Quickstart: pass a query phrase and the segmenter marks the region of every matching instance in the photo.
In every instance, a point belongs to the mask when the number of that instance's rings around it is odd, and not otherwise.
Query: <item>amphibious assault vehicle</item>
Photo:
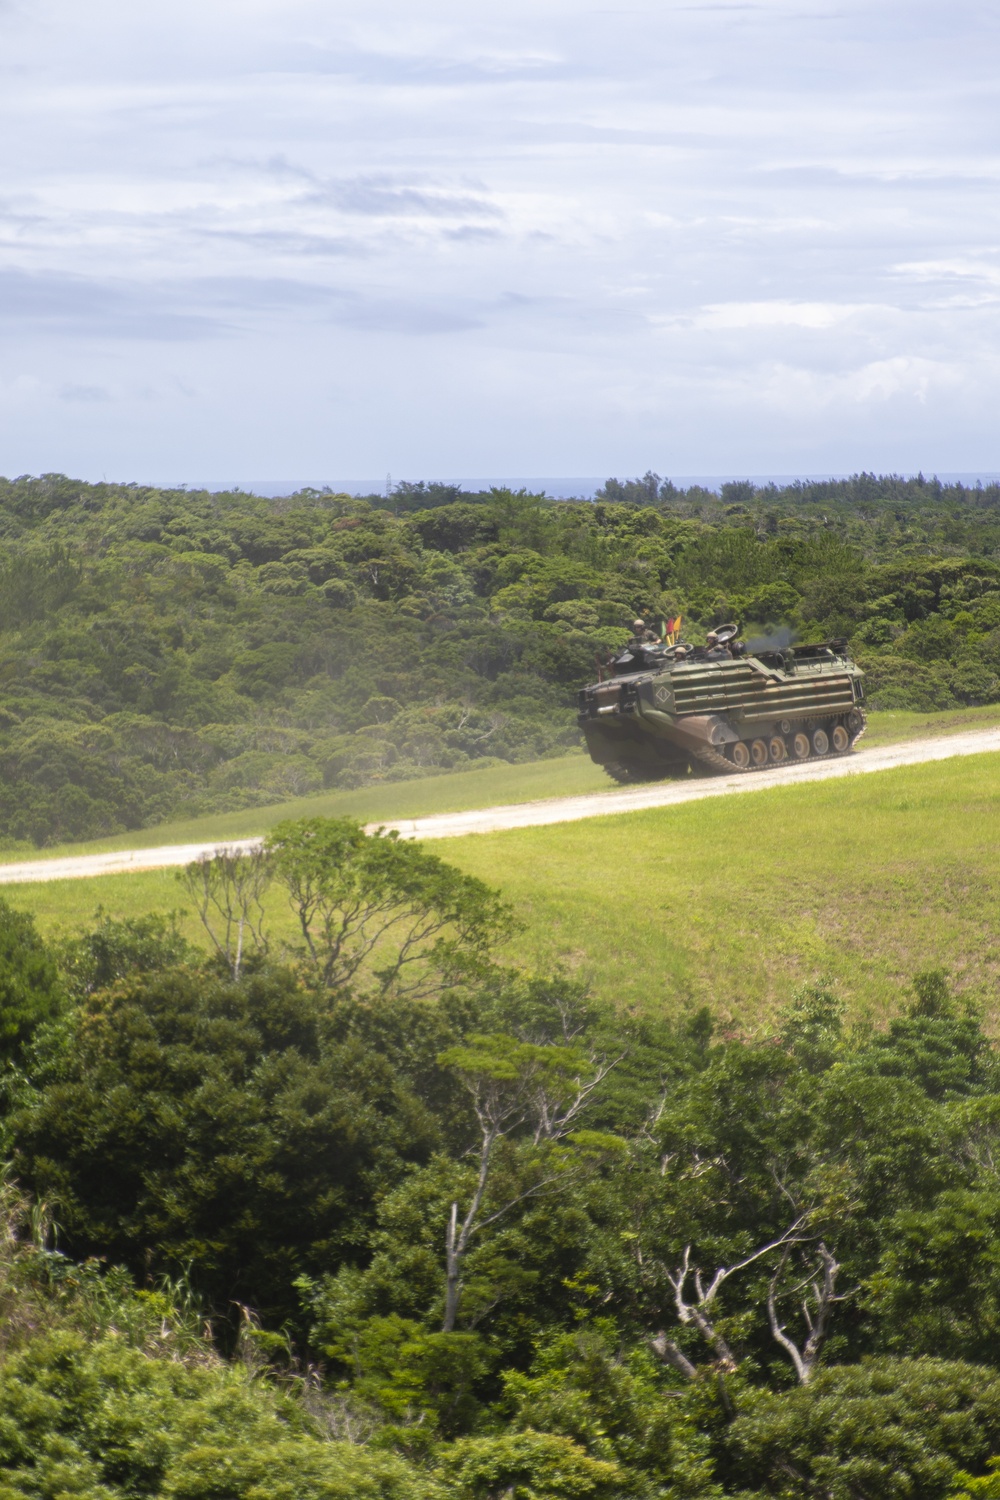
[[[637,638],[610,664],[608,677],[579,691],[579,722],[592,758],[619,782],[645,781],[694,769],[719,773],[748,772],[781,762],[848,754],[865,729],[863,673],[846,654],[846,641],[789,646],[779,650],[751,650],[737,639],[737,625],[720,627],[713,648],[665,644]]]

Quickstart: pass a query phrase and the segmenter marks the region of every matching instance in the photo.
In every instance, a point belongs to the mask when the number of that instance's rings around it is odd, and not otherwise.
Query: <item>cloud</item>
[[[226,329],[216,317],[183,305],[156,286],[132,285],[55,272],[32,272],[0,270],[0,324],[12,329],[25,328],[57,337],[89,338],[95,335],[117,339],[170,341],[198,339],[218,335]]]
[[[311,201],[327,201],[344,213],[378,217],[493,218],[501,217],[501,210],[483,197],[395,183],[390,178],[360,177],[351,180],[329,183],[322,192],[311,194]]]
[[[424,0],[340,0],[177,0],[171,8],[48,0],[0,12],[0,131],[20,145],[7,164],[0,213],[0,332],[33,392],[0,407],[0,469],[107,467],[117,452],[127,472],[202,472],[385,472],[564,473],[770,469],[1000,464],[994,411],[1000,398],[1000,207],[995,122],[1000,23],[977,3],[883,0],[630,1],[588,9],[566,0]]]
[[[407,298],[360,292],[291,278],[223,276],[178,279],[150,284],[107,283],[87,278],[0,272],[0,322],[42,335],[53,334],[87,340],[97,334],[115,339],[164,341],[203,340],[252,335],[254,329],[303,318],[311,328],[323,323],[379,333],[398,333],[405,336],[462,332],[483,326],[483,317],[478,311],[458,308],[451,299]],[[60,399],[80,401],[108,399],[103,387],[73,383],[60,389]]]
[[[892,268],[896,273],[919,282],[939,282],[946,281],[966,283],[970,281],[983,283],[989,286],[1000,286],[1000,265],[981,261],[955,259],[949,260],[904,262]]]
[[[219,168],[248,179],[264,177],[291,189],[290,201],[296,205],[328,205],[345,214],[376,217],[429,218],[502,218],[502,209],[488,197],[481,183],[475,183],[476,191],[432,178],[424,173],[364,173],[351,176],[324,175],[279,153],[263,161],[248,159],[221,159],[205,161],[206,169]]]
[[[359,300],[357,305],[334,312],[332,320],[345,327],[367,332],[376,332],[384,334],[401,334],[407,337],[464,333],[484,326],[484,318],[444,305],[422,304],[418,302]]]
[[[208,241],[223,241],[244,246],[249,250],[272,255],[336,260],[371,256],[371,249],[364,241],[344,236],[270,229],[206,228],[200,231],[201,237]]]
[[[791,328],[817,330],[828,330],[859,315],[888,310],[861,305],[825,302],[797,303],[780,300],[710,304],[700,309],[687,320],[693,327],[705,329],[762,329]]]
[[[59,399],[65,402],[100,403],[111,400],[111,394],[104,386],[67,384],[61,387],[58,392]]]

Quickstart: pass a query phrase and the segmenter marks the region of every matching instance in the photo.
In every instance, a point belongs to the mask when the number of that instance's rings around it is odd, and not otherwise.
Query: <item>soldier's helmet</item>
[[[636,618],[633,622],[633,631],[637,634],[641,633],[646,629],[644,620]]]
[[[709,631],[706,636],[706,643],[708,646],[712,646],[716,644],[718,640],[718,634],[714,631]]]

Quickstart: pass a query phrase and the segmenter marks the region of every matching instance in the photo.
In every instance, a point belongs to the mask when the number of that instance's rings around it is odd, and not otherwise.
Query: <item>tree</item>
[[[179,932],[177,913],[163,914],[155,913],[135,918],[115,918],[98,907],[92,928],[63,943],[58,951],[60,966],[72,990],[78,995],[87,995],[132,975],[160,971],[195,960],[201,955]]]
[[[807,1384],[815,1373],[834,1307],[847,1298],[836,1291],[837,1277],[841,1267],[821,1240],[816,1246],[813,1263],[809,1265],[804,1276],[791,1288],[781,1286],[788,1266],[791,1244],[786,1241],[780,1261],[769,1284],[767,1306],[769,1324],[773,1338],[788,1355],[791,1360],[800,1384]],[[798,1345],[788,1333],[785,1322],[779,1317],[778,1306],[781,1297],[798,1300],[806,1331],[806,1337]]]
[[[249,947],[259,956],[267,954],[268,944],[264,929],[265,913],[263,900],[272,878],[272,863],[269,853],[259,846],[246,849],[220,847],[211,855],[206,854],[187,866],[179,877],[196,906],[199,917],[216,951],[228,966],[235,981],[240,978],[245,950]]]
[[[394,1455],[367,1451],[350,1443],[326,1441],[311,1432],[294,1403],[214,1359],[192,1366],[175,1358],[156,1358],[128,1344],[118,1331],[90,1341],[71,1329],[57,1328],[5,1360],[0,1371],[0,1482],[9,1500],[35,1500],[44,1493],[123,1500],[139,1495],[168,1494],[190,1500],[226,1495],[227,1500],[252,1500],[263,1495],[310,1500],[445,1500],[437,1482]]]
[[[991,1471],[989,1475],[977,1477],[963,1471],[954,1476],[954,1485],[961,1485],[961,1492],[951,1495],[948,1500],[1000,1500],[1000,1458],[992,1458],[988,1466]]]
[[[676,1314],[682,1325],[694,1327],[715,1354],[718,1368],[725,1373],[736,1372],[738,1362],[718,1325],[715,1308],[720,1289],[729,1278],[781,1246],[801,1228],[799,1221],[782,1237],[757,1249],[747,1256],[729,1266],[720,1266],[707,1284],[699,1267],[691,1265],[691,1245],[685,1246],[681,1263],[674,1269],[662,1268],[672,1290]],[[649,1342],[659,1356],[691,1380],[697,1376],[697,1368],[682,1352],[676,1343],[661,1330]],[[688,1292],[689,1279],[693,1286],[694,1296],[693,1301]]]
[[[26,1047],[40,1025],[54,1019],[60,1011],[63,999],[55,958],[39,936],[32,915],[15,911],[0,899],[0,1055],[15,1062],[23,1059]]]
[[[463,1500],[491,1500],[502,1495],[516,1500],[532,1500],[535,1496],[549,1500],[615,1500],[621,1495],[624,1476],[616,1464],[593,1458],[569,1438],[529,1431],[502,1436],[467,1438],[455,1443],[444,1453],[441,1474],[449,1493]]]
[[[712,1482],[707,1439],[696,1430],[679,1392],[666,1389],[662,1368],[643,1345],[625,1346],[611,1318],[590,1318],[571,1331],[539,1335],[529,1371],[504,1370],[504,1411],[511,1410],[511,1427],[560,1434],[580,1444],[593,1457],[618,1463],[629,1477],[622,1482],[626,1493],[649,1497],[675,1493],[687,1500],[702,1496],[717,1498],[721,1492]]]
[[[426,1160],[438,1139],[434,1122],[386,1064],[353,1044],[325,1040],[322,1005],[285,970],[260,970],[237,983],[188,968],[133,978],[85,1000],[57,1076],[24,1102],[8,1123],[18,1176],[39,1196],[56,1204],[65,1247],[73,1254],[106,1256],[144,1275],[189,1266],[196,1286],[225,1317],[238,1300],[277,1322],[296,1313],[298,1302],[292,1283],[299,1274],[317,1275],[364,1254],[378,1195],[397,1182],[409,1166]]]
[[[479,1132],[477,1174],[467,1209],[460,1219],[458,1201],[452,1203],[446,1235],[446,1282],[443,1332],[455,1329],[462,1289],[462,1268],[471,1244],[484,1230],[508,1214],[516,1204],[551,1191],[566,1182],[569,1165],[564,1155],[546,1151],[541,1158],[541,1168],[529,1181],[491,1203],[486,1196],[498,1143],[526,1126],[533,1147],[553,1148],[576,1131],[580,1116],[616,1063],[590,1056],[579,1046],[537,1045],[501,1034],[469,1037],[466,1044],[443,1053],[439,1061],[454,1069],[471,1095]],[[619,1142],[587,1132],[578,1138],[587,1146],[618,1146]]]
[[[743,1393],[740,1413],[724,1439],[732,1488],[802,1500],[820,1495],[831,1500],[875,1500],[945,1500],[954,1490],[961,1466],[981,1466],[997,1448],[1000,1435],[1000,1379],[994,1371],[971,1365],[932,1359],[873,1359],[855,1367],[833,1367],[818,1373],[812,1382],[786,1394],[761,1391]]]
[[[428,996],[469,967],[481,965],[514,928],[512,913],[496,892],[393,831],[368,834],[354,819],[313,819],[279,824],[268,837],[265,846],[278,880],[285,886],[300,928],[305,954],[317,983],[330,990],[345,987],[362,978],[374,983],[381,994]]]
[[[880,1264],[867,1283],[865,1309],[879,1319],[882,1348],[894,1351],[991,1362],[1000,1332],[1000,1195],[992,1183],[980,1181],[974,1185],[945,1189],[928,1208],[900,1210],[887,1225]],[[996,1098],[984,1101],[996,1107]]]

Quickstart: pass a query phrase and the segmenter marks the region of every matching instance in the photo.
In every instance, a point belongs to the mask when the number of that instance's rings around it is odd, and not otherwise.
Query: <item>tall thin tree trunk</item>
[[[489,1174],[492,1154],[498,1135],[496,1128],[484,1128],[477,1183],[469,1209],[459,1228],[458,1221],[458,1204],[453,1202],[446,1237],[446,1285],[445,1308],[442,1332],[453,1332],[456,1323],[461,1293],[461,1269],[469,1243],[477,1228]]]
[[[456,1201],[452,1206],[446,1238],[446,1287],[443,1332],[453,1332],[456,1323],[461,1289],[460,1282],[461,1258],[458,1252],[458,1239],[457,1220],[458,1206]]]

